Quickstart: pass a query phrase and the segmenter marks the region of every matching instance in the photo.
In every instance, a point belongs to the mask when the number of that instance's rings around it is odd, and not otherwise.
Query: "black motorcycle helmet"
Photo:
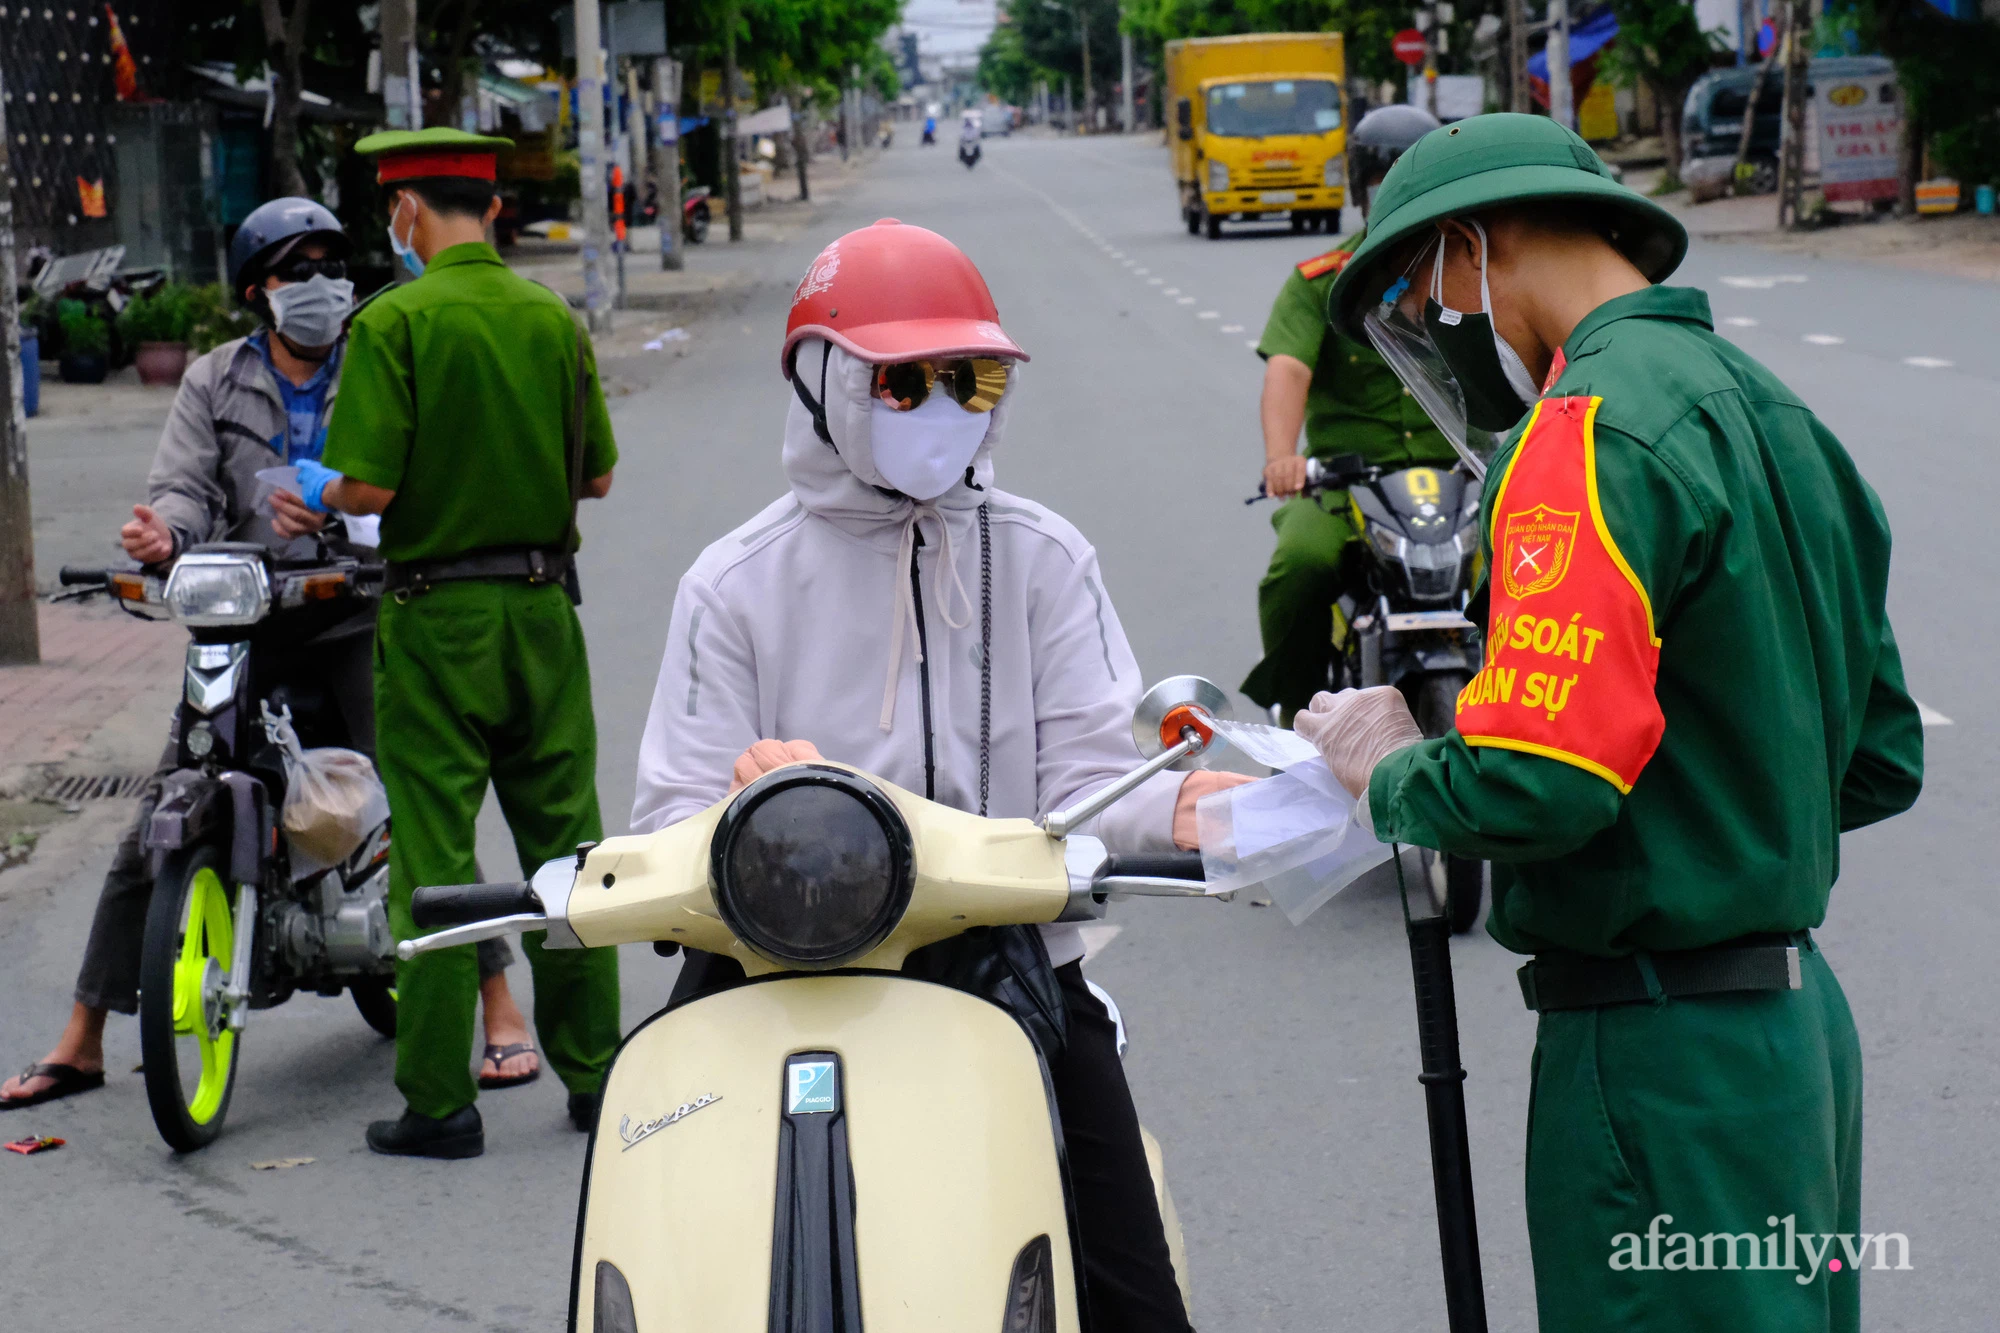
[[[1363,116],[1349,136],[1349,181],[1357,202],[1365,197],[1370,182],[1383,175],[1401,154],[1430,132],[1440,128],[1440,122],[1428,112],[1413,105],[1395,104],[1376,108]]]
[[[267,273],[281,262],[299,245],[311,239],[325,246],[330,258],[346,259],[352,252],[352,245],[336,215],[315,200],[299,197],[284,197],[261,204],[242,221],[230,243],[229,265],[232,290],[240,301],[246,288],[261,285]]]

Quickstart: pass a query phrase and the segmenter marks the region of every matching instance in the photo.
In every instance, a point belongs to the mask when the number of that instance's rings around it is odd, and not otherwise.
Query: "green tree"
[[[1681,0],[1610,0],[1619,25],[1618,38],[1604,51],[1599,69],[1617,85],[1631,87],[1642,84],[1650,89],[1658,105],[1666,168],[1665,185],[1677,186],[1682,158],[1682,114],[1686,94],[1697,78],[1729,51],[1720,31],[1703,32],[1691,5]]]

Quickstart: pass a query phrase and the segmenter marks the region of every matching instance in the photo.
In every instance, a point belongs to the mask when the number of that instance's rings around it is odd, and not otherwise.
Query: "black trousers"
[[[100,893],[76,982],[75,999],[86,1007],[135,1014],[138,1006],[138,980],[145,925],[156,874],[144,842],[166,778],[177,768],[180,714],[177,706],[162,757],[142,789],[136,814],[117,846]],[[374,748],[372,632],[353,631],[316,638],[295,663],[300,675],[324,687],[339,712],[346,745],[372,755]],[[504,939],[478,945],[481,980],[507,969],[514,957]]]
[[[1115,1023],[1085,982],[1080,962],[1055,968],[1067,1014],[1067,1040],[1062,1053],[1049,1068],[1064,1140],[1083,1263],[1090,1333],[1193,1333],[1177,1281],[1140,1132],[1140,1124],[1117,1049]],[[741,967],[729,958],[690,951],[669,1003],[677,1005],[742,981]]]

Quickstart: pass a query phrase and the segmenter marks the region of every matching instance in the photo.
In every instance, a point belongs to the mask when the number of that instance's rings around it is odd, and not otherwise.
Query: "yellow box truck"
[[[1218,238],[1225,220],[1265,220],[1287,214],[1295,232],[1318,224],[1334,230],[1345,198],[1346,113],[1343,38],[1339,33],[1248,34],[1168,42],[1165,49],[1167,116],[1182,217],[1190,233]]]

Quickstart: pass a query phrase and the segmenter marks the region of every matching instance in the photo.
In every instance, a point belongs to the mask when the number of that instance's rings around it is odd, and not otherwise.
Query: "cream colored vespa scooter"
[[[797,764],[774,771],[702,814],[650,835],[613,838],[543,867],[529,883],[419,888],[412,907],[418,925],[449,927],[399,946],[403,957],[518,930],[546,930],[549,948],[668,942],[735,958],[751,982],[656,1014],[627,1038],[608,1074],[586,1168],[572,1279],[569,1328],[578,1333],[889,1333],[1000,1329],[1008,1333],[1081,1333],[1073,1242],[1048,1077],[1033,1043],[1009,1013],[979,997],[898,974],[910,951],[975,927],[1094,919],[1114,897],[1206,897],[1199,854],[1110,857],[1098,840],[1071,832],[1160,770],[1198,767],[1227,704],[1221,689],[1197,677],[1174,677],[1147,693],[1133,726],[1147,764],[1072,808],[1042,820],[987,819],[944,807],[836,763]],[[1147,1148],[1184,1300],[1187,1268],[1177,1219],[1150,1136]]]

